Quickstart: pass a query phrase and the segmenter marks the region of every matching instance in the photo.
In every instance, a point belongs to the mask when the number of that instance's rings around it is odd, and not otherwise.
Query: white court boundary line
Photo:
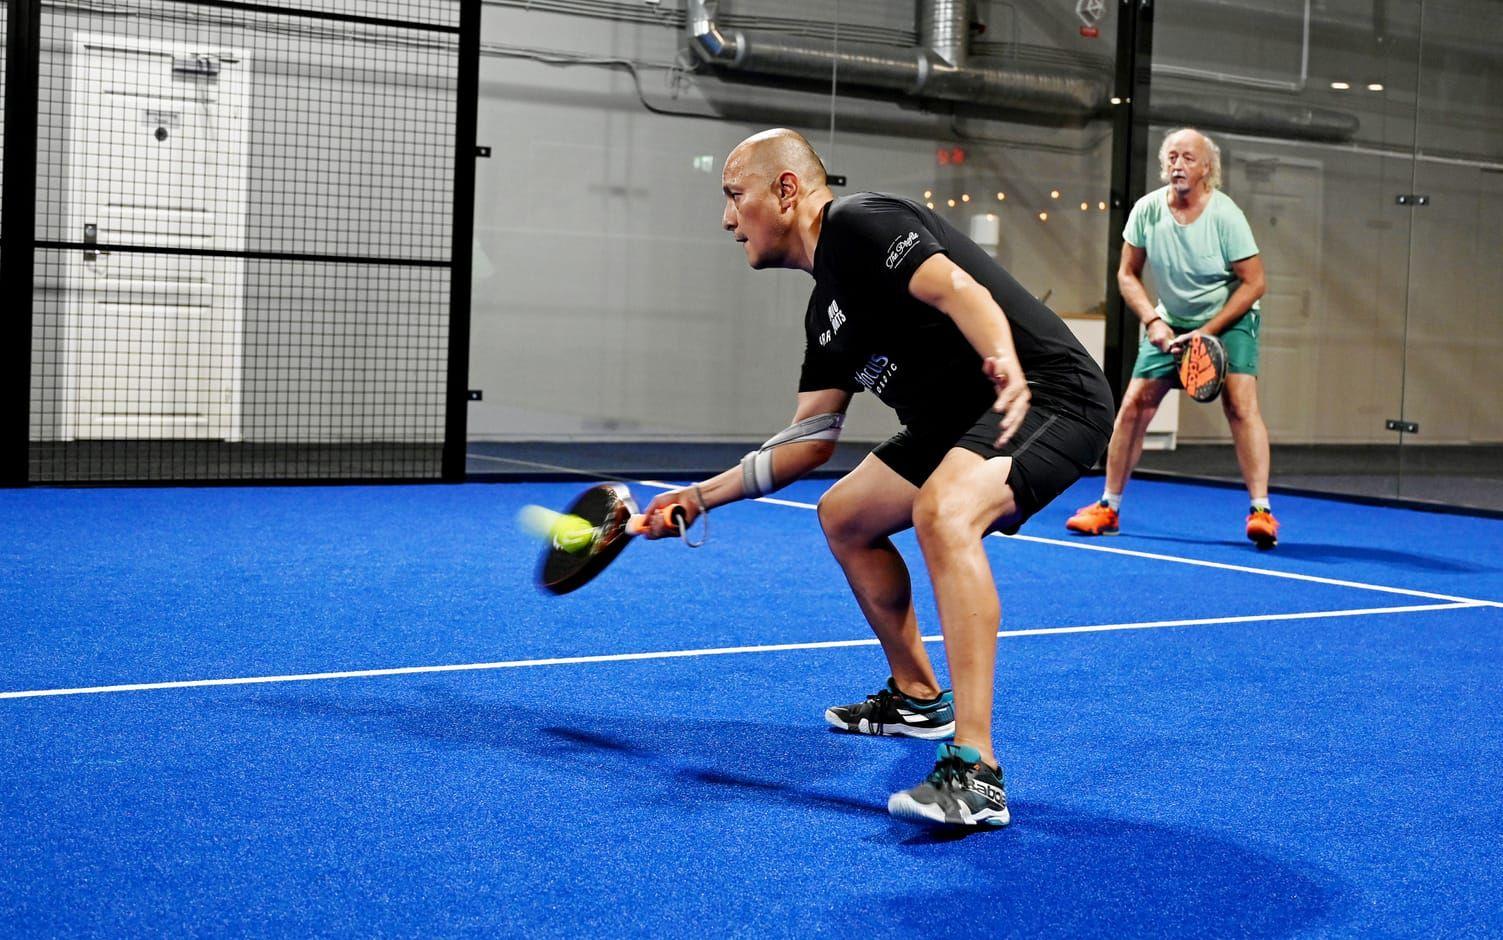
[[[109,693],[281,683],[479,671],[546,666],[577,665],[730,655],[848,648],[879,645],[879,640],[874,637],[862,639],[611,654],[459,664],[434,665],[302,674],[172,681],[0,692],[0,700]],[[1488,607],[1482,603],[1452,603],[1254,615],[1040,628],[997,632],[998,638],[1186,627],[1217,624],[1306,620]],[[943,636],[927,635],[921,638],[927,643],[943,643]]]
[[[1503,601],[1497,601],[1457,596],[1291,572],[1106,546],[1073,540],[1064,540],[1017,534],[1010,536],[992,533],[997,538],[1043,544],[1238,572],[1406,596],[1453,602],[1467,606],[1503,607]],[[790,507],[817,510],[817,505],[767,497],[762,497],[755,501]],[[645,480],[637,482],[643,485],[667,489],[678,488],[658,481]]]

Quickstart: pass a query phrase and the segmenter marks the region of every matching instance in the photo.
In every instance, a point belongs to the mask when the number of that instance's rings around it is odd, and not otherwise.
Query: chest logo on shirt
[[[837,303],[833,299],[826,311],[831,325],[831,329],[823,332],[818,339],[821,346],[827,345],[846,321],[846,316],[839,308]]]
[[[890,270],[894,270],[919,241],[919,236],[917,232],[910,232],[905,235],[899,237],[893,241],[888,250],[885,261],[886,267]]]

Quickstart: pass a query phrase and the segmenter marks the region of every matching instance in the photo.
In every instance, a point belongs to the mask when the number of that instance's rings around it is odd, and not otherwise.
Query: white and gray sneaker
[[[934,768],[925,780],[913,788],[893,794],[888,801],[889,812],[893,817],[926,824],[1001,828],[1011,823],[1001,771],[982,762],[980,752],[974,747],[940,743]]]
[[[828,723],[837,729],[848,732],[875,735],[900,735],[932,740],[952,737],[954,732],[953,692],[945,689],[937,699],[929,701],[913,699],[898,690],[890,676],[884,689],[857,704],[830,707],[823,713]]]

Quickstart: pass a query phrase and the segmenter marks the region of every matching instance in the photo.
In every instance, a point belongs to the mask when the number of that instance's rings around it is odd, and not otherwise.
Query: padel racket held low
[[[1226,372],[1226,355],[1223,344],[1217,337],[1196,332],[1180,350],[1178,372],[1180,383],[1187,395],[1196,401],[1204,403],[1214,401],[1222,391]]]
[[[524,525],[536,534],[547,539],[540,562],[538,580],[543,589],[556,595],[569,593],[587,584],[609,566],[633,538],[650,528],[650,518],[640,513],[628,487],[620,483],[603,483],[586,489],[562,514],[533,507],[525,508],[522,520]],[[683,507],[672,506],[668,530],[674,534],[685,536]]]

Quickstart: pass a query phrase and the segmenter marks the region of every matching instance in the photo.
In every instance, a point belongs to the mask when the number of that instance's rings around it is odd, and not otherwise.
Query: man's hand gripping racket
[[[541,587],[553,594],[565,594],[582,587],[610,565],[635,535],[644,535],[650,539],[679,535],[690,547],[698,547],[705,540],[690,541],[687,534],[689,524],[703,513],[703,504],[696,499],[697,505],[674,498],[687,494],[698,495],[694,489],[661,494],[644,513],[637,513],[637,505],[628,488],[622,483],[602,483],[583,492],[562,514],[539,506],[524,506],[518,521],[528,531],[546,540],[537,576]]]

